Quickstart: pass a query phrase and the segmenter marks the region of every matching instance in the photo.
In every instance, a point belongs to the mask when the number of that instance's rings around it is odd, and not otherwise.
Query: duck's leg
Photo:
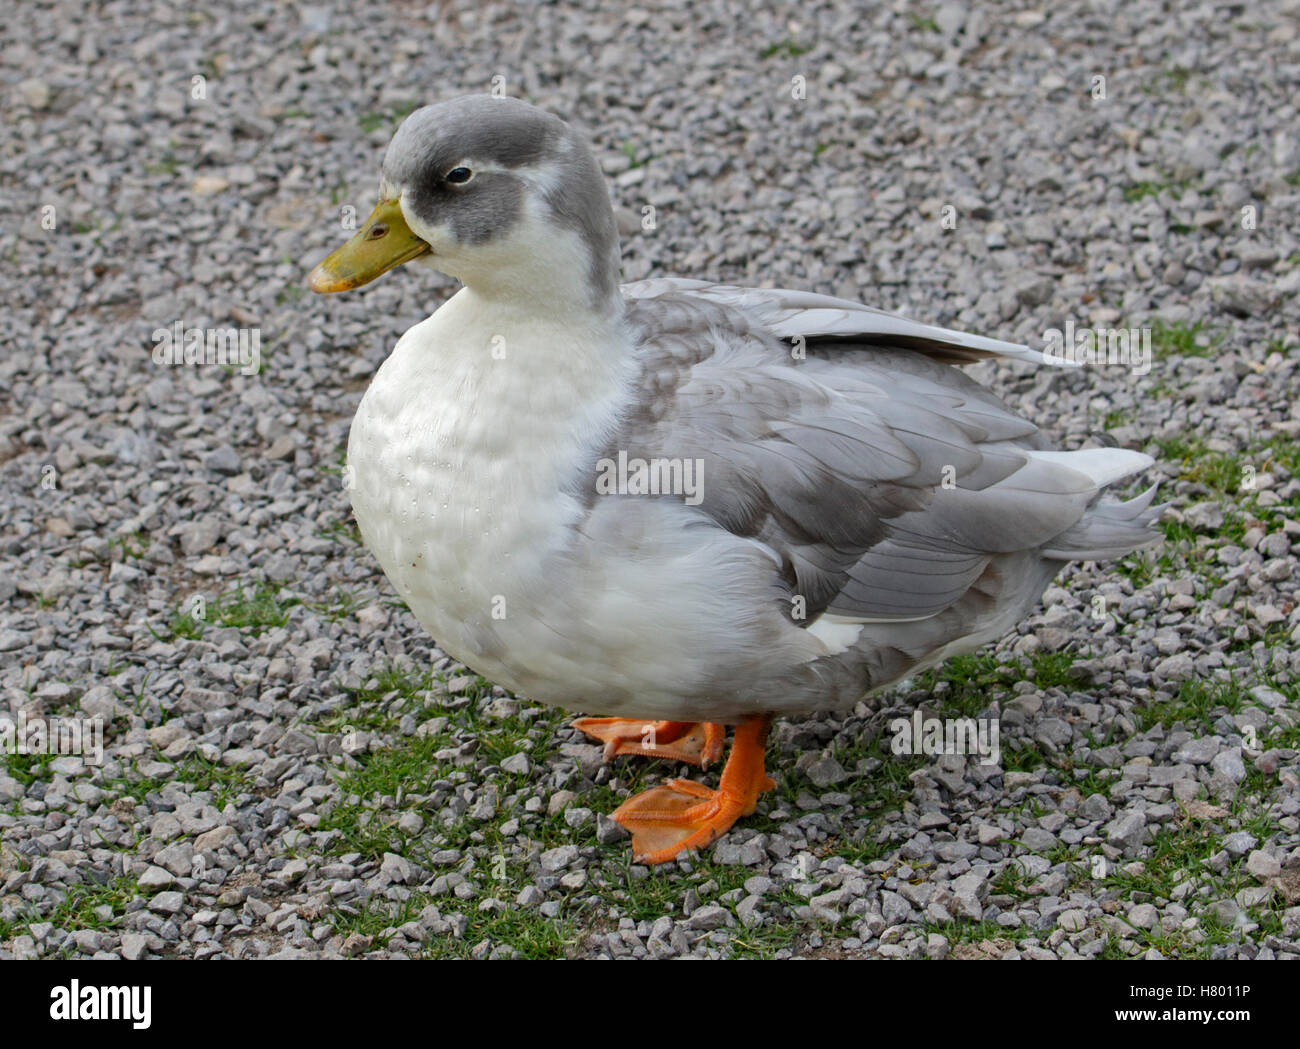
[[[764,772],[764,752],[772,715],[750,717],[737,727],[731,753],[722,773],[719,789],[713,790],[693,781],[677,779],[630,798],[612,814],[612,818],[631,831],[634,854],[638,862],[653,864],[669,861],[686,849],[700,849],[714,842],[741,817],[753,813],[760,793],[774,788],[775,784]]]
[[[604,742],[604,759],[607,763],[617,756],[630,755],[666,758],[694,764],[704,768],[721,757],[725,742],[725,726],[716,723],[698,722],[648,721],[620,718],[579,718],[573,724],[575,728]]]

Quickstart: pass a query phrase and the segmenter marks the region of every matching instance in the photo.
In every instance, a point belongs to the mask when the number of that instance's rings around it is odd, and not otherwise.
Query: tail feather
[[[1099,502],[1090,507],[1081,520],[1042,550],[1043,557],[1056,560],[1103,560],[1121,556],[1160,539],[1162,535],[1152,527],[1170,504],[1151,505],[1158,486],[1153,485],[1140,495],[1123,502]]]

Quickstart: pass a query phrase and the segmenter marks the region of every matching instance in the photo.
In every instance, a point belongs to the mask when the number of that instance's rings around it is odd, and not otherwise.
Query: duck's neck
[[[633,395],[635,360],[620,307],[600,310],[573,305],[550,311],[533,300],[487,294],[479,287],[465,287],[421,325],[412,330],[394,356],[400,358],[387,385],[392,396],[402,401],[424,399],[422,411],[444,445],[501,465],[540,461],[562,467],[587,450],[608,440]]]
[[[532,315],[544,322],[566,322],[576,329],[615,323],[622,317],[624,305],[619,286],[619,251],[612,211],[589,229],[576,229],[534,206],[526,210],[509,234],[474,247],[472,251],[450,253],[429,258],[426,264],[458,278],[489,311],[516,317]]]
[[[430,318],[435,328],[445,328],[439,352],[466,357],[477,367],[492,364],[504,381],[524,382],[545,377],[570,383],[577,389],[596,389],[608,378],[626,376],[631,363],[622,299],[593,303],[558,293],[554,297],[514,295],[503,287],[467,285]],[[454,345],[449,344],[452,331],[456,335]]]

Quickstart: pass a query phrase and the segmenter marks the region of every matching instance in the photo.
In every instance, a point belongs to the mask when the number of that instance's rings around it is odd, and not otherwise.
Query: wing
[[[700,510],[712,523],[767,545],[776,559],[793,618],[811,622],[824,613],[858,622],[911,620],[934,616],[958,600],[997,555],[1030,550],[1080,549],[1091,542],[1080,524],[1106,482],[1148,465],[1149,457],[1116,449],[1076,453],[1049,452],[1035,425],[1009,411],[994,395],[945,362],[955,354],[1001,354],[993,340],[949,342],[950,333],[916,324],[907,334],[926,343],[909,349],[871,343],[897,342],[890,315],[823,297],[659,280],[632,286],[628,314],[639,335],[642,398],[617,440],[630,456],[699,459],[703,464]],[[1131,518],[1107,516],[1105,542],[1129,544],[1146,520],[1134,510]],[[802,357],[785,339],[790,332],[803,333]],[[1021,346],[1002,354],[1030,360]]]
[[[745,315],[771,334],[783,340],[841,339],[862,345],[886,345],[917,350],[937,360],[960,364],[1001,357],[1061,367],[1075,367],[1074,362],[1046,358],[1041,352],[1021,345],[929,325],[856,302],[808,292],[782,289],[755,289],[666,276],[623,285],[624,296],[634,300],[653,299],[684,293],[700,301],[725,306]]]

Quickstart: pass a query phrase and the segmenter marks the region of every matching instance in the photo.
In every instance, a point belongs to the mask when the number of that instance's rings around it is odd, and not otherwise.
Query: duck
[[[587,138],[567,122],[518,98],[474,94],[417,108],[399,125],[382,159],[377,205],[355,235],[311,270],[308,287],[323,295],[356,289],[409,262],[456,278],[462,287],[399,339],[362,396],[348,438],[346,482],[360,534],[395,590],[443,652],[516,695],[584,714],[573,724],[611,759],[642,755],[708,768],[731,746],[716,786],[676,777],[625,800],[611,816],[630,832],[635,861],[657,865],[709,847],[774,788],[764,753],[773,720],[846,710],[928,667],[996,641],[1032,612],[1049,583],[1069,561],[1114,559],[1157,539],[1154,486],[1134,498],[1103,497],[1109,487],[1152,466],[1150,455],[1115,447],[1057,451],[1039,429],[962,370],[989,358],[1055,365],[1030,347],[934,326],[828,295],[660,276],[621,285],[618,229],[607,183]]]

